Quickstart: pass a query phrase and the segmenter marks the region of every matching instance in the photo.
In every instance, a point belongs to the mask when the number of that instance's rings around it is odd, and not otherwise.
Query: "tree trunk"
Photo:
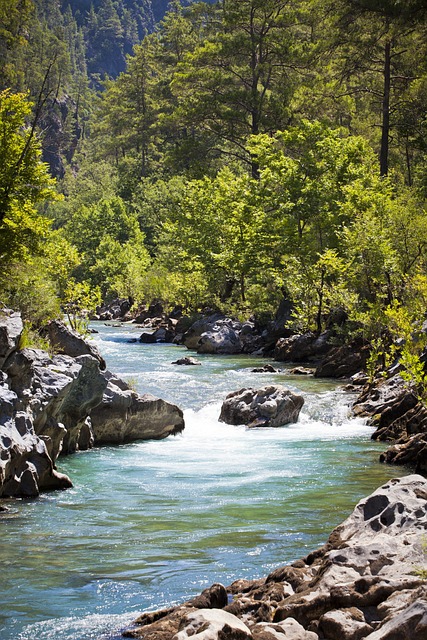
[[[391,74],[391,42],[387,41],[385,45],[384,58],[384,83],[382,107],[382,130],[380,156],[380,172],[381,176],[386,176],[388,173],[389,138],[390,128],[390,96]]]

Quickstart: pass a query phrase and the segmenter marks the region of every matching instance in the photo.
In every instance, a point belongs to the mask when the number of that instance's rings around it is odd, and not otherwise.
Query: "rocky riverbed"
[[[227,587],[217,583],[193,599],[179,606],[142,615],[135,622],[135,628],[124,633],[124,637],[151,640],[185,640],[191,637],[200,640],[347,640],[425,640],[427,636],[426,538],[427,534],[427,480],[418,474],[389,481],[358,504],[351,515],[331,533],[325,545],[302,559],[275,570],[265,578],[253,581],[238,580]]]

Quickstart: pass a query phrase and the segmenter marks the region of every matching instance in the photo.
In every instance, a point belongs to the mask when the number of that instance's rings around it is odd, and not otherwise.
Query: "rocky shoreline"
[[[143,614],[135,622],[135,627],[123,633],[124,637],[148,640],[185,640],[190,637],[201,640],[319,640],[424,640],[427,636],[427,572],[426,559],[427,513],[427,480],[419,475],[412,475],[390,481],[359,502],[350,516],[332,532],[324,546],[290,565],[278,568],[265,578],[257,580],[238,580],[226,587],[215,583],[200,595],[181,605],[164,610]]]
[[[72,487],[72,480],[56,470],[58,456],[89,449],[96,445],[113,444],[146,439],[160,439],[184,430],[183,412],[174,405],[148,394],[140,396],[124,382],[105,369],[105,363],[96,348],[68,329],[60,321],[52,321],[46,329],[57,352],[53,356],[39,349],[19,348],[23,327],[19,314],[4,310],[0,313],[0,497],[35,497],[42,491]]]

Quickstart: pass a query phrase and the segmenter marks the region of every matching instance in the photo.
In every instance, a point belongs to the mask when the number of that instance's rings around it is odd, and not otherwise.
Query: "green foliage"
[[[41,150],[33,126],[28,126],[27,120],[31,112],[31,105],[25,94],[13,94],[8,89],[0,93],[0,222],[8,221],[9,225],[15,225],[21,229],[25,223],[23,218],[33,218],[35,212],[34,207],[39,203],[54,196],[54,181],[49,177],[46,166],[41,161]],[[27,225],[31,231],[35,232],[30,219]],[[21,216],[20,220],[16,223],[16,216]]]
[[[42,337],[38,331],[37,331],[28,321],[24,322],[23,330],[20,337],[19,342],[19,349],[30,348],[41,349],[49,353],[53,352],[52,351],[51,346],[48,340]]]
[[[99,288],[94,288],[87,282],[77,282],[70,280],[67,288],[64,293],[63,302],[63,306],[71,328],[82,334],[86,334],[90,317],[94,313],[96,308],[101,302],[101,293]]]
[[[20,311],[23,318],[34,326],[41,326],[49,320],[58,316],[60,312],[59,301],[57,297],[56,283],[50,279],[43,266],[38,263],[37,259],[21,263],[9,264],[0,276],[0,292],[2,304]]]

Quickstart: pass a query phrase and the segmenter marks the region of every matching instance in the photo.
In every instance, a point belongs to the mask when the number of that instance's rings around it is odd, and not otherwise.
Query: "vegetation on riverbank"
[[[151,10],[157,3],[100,0],[86,13],[82,2],[60,3],[55,0],[0,0],[3,23],[0,110],[0,170],[1,302],[18,309],[36,325],[58,314],[60,306],[74,311],[121,295],[137,303],[158,299],[171,306],[178,301],[190,309],[210,305],[241,317],[272,315],[284,296],[293,302],[292,330],[322,332],[330,312],[340,306],[347,314],[343,340],[361,336],[372,348],[370,367],[387,366],[399,352],[408,377],[424,387],[425,375],[419,359],[425,342],[422,324],[427,306],[426,144],[427,66],[426,11],[422,2],[343,0],[332,3],[313,0],[246,0],[213,4],[169,2],[169,10],[155,29]],[[110,65],[114,51],[121,62],[117,68]]]

